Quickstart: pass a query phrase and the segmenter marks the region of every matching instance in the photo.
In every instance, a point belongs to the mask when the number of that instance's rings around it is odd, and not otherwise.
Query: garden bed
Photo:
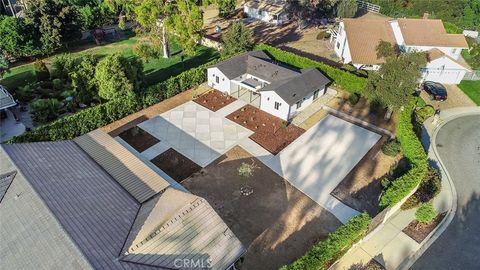
[[[376,260],[372,259],[371,259],[367,264],[360,269],[364,270],[385,270],[386,268],[378,262]]]
[[[230,104],[236,100],[235,98],[228,95],[224,95],[224,94],[217,90],[213,90],[206,93],[202,95],[193,101],[195,102],[210,110],[215,112],[224,107]]]
[[[413,221],[409,223],[407,227],[403,229],[403,232],[420,244],[440,223],[442,221],[446,214],[446,212],[442,213],[437,215],[437,216],[430,224],[426,224],[420,223],[416,220]]]
[[[136,150],[141,153],[142,152],[146,150],[152,146],[160,142],[160,140],[150,134],[137,126],[131,128],[120,133],[119,136],[121,138]]]
[[[171,148],[166,151],[155,157],[151,162],[171,177],[176,181],[180,183],[181,182],[193,174],[201,170],[203,168],[173,149]]]
[[[306,131],[292,124],[287,126],[285,121],[250,105],[247,105],[243,107],[227,116],[227,118],[240,125],[253,131],[254,133],[249,137],[254,141],[270,152],[275,155],[279,153],[283,149],[305,132]]]

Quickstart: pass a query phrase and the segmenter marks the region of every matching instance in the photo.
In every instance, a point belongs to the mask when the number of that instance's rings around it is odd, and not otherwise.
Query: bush
[[[34,70],[38,81],[42,81],[49,80],[50,78],[50,74],[48,69],[46,65],[43,61],[40,60],[36,60],[34,64]]]
[[[418,125],[422,125],[425,121],[425,120],[434,115],[435,111],[433,107],[431,106],[425,106],[415,111],[415,120]]]
[[[53,85],[53,89],[59,91],[57,90],[62,90],[63,88],[63,83],[61,79],[56,79],[52,80]]]
[[[429,224],[433,221],[438,214],[436,210],[431,202],[427,203],[425,203],[420,206],[417,210],[415,214],[416,219],[420,222],[422,223]]]
[[[36,122],[41,123],[45,123],[54,119],[58,117],[60,108],[61,108],[63,104],[59,101],[55,99],[40,99],[31,103],[31,108],[33,113],[33,117]]]
[[[317,40],[321,40],[330,38],[331,34],[329,32],[325,31],[322,31],[318,33],[316,37]]]
[[[364,213],[351,219],[345,224],[341,226],[334,232],[329,234],[326,239],[316,244],[304,255],[291,264],[282,267],[281,270],[293,270],[316,269],[326,269],[346,252],[349,248],[366,234],[371,219],[368,214]]]
[[[33,84],[28,84],[26,85],[18,88],[15,93],[16,98],[21,101],[26,102],[30,101],[34,98],[35,94],[35,90],[36,86]]]
[[[276,60],[295,67],[298,68],[317,68],[333,81],[333,86],[335,86],[351,93],[359,93],[361,94],[367,83],[367,79],[365,78],[359,77],[351,73],[328,65],[320,62],[315,61],[305,57],[299,56],[293,53],[287,52],[277,48],[264,44],[256,45],[256,49],[263,50],[272,56]]]
[[[394,157],[398,155],[399,154],[401,150],[401,146],[398,140],[392,139],[394,140],[390,140],[384,143],[381,148],[382,152],[386,155]]]
[[[425,203],[430,201],[440,193],[441,189],[441,179],[439,173],[434,169],[430,167],[426,175],[417,191],[411,196],[407,200],[400,208],[404,210],[411,209],[418,206],[421,203]]]
[[[401,113],[399,126],[397,132],[397,137],[401,145],[402,152],[410,165],[409,171],[394,180],[390,186],[384,191],[380,200],[380,207],[384,208],[393,206],[400,201],[419,185],[424,178],[428,170],[427,157],[422,145],[414,131],[412,121],[412,116],[415,100],[412,100]]]
[[[358,103],[360,99],[360,95],[357,93],[353,93],[352,95],[351,93],[348,99],[348,102],[353,106],[357,104]]]

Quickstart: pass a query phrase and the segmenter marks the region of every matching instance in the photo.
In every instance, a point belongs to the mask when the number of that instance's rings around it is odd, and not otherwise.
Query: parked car
[[[436,82],[429,81],[425,81],[423,84],[423,89],[431,96],[433,100],[442,101],[446,100],[447,98],[447,91],[445,87],[441,84]]]

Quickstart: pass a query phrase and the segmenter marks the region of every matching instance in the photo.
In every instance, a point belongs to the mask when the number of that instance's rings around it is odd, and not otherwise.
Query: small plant
[[[428,202],[421,205],[417,210],[415,214],[416,219],[420,222],[418,223],[430,224],[435,218],[438,214],[436,210],[433,206],[432,202]]]
[[[283,121],[281,127],[285,129],[286,128],[288,127],[288,122],[287,121]]]
[[[258,167],[257,167],[252,158],[252,162],[250,164],[245,162],[242,162],[242,163],[238,169],[238,174],[244,181],[243,185],[240,189],[241,193],[246,196],[251,195],[253,192],[253,188],[251,188],[248,184],[249,179],[253,176],[254,172]]]
[[[53,79],[52,81],[53,85],[53,89],[56,90],[62,90],[63,88],[63,83],[61,79]]]
[[[392,139],[394,140],[390,140],[383,144],[381,148],[382,152],[386,155],[394,157],[399,154],[401,150],[401,146],[398,140]]]
[[[55,99],[40,99],[35,101],[31,104],[34,120],[39,123],[46,123],[52,120],[56,119],[59,114],[59,111],[62,106],[61,102]]]
[[[348,101],[352,106],[356,105],[359,101],[360,99],[360,95],[358,93],[354,93],[349,96]]]
[[[322,31],[318,33],[316,37],[317,40],[327,39],[330,38],[331,34],[326,31]]]

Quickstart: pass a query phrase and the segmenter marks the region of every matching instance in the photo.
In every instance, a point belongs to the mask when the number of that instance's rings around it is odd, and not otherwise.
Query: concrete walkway
[[[456,191],[452,181],[449,175],[436,152],[436,148],[430,146],[435,145],[435,138],[438,131],[444,124],[456,118],[474,113],[480,113],[480,107],[470,107],[466,108],[459,108],[446,110],[441,113],[440,118],[435,125],[432,122],[433,118],[428,118],[424,125],[426,131],[422,140],[424,147],[428,149],[428,156],[432,163],[431,165],[438,168],[441,174],[442,180],[442,190],[438,196],[434,198],[433,203],[438,212],[447,212],[446,216],[436,229],[421,243],[419,244],[401,231],[415,218],[414,214],[416,209],[405,211],[400,210],[393,215],[372,234],[368,236],[350,250],[337,262],[329,269],[356,269],[360,266],[367,264],[372,258],[380,263],[388,269],[409,269],[413,264],[423,253],[446,229],[455,215],[456,203]]]

